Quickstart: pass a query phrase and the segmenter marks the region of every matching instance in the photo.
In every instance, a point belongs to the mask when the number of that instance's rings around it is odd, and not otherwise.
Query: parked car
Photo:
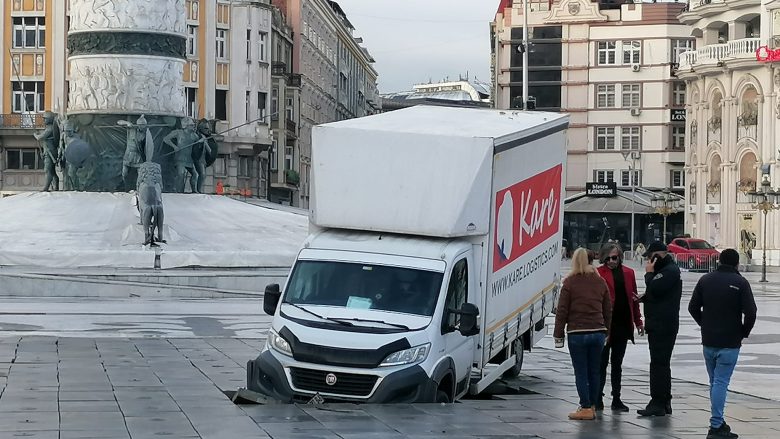
[[[710,243],[703,239],[691,238],[675,238],[668,246],[669,251],[674,255],[680,267],[692,270],[712,271],[716,268],[718,259],[719,253]]]

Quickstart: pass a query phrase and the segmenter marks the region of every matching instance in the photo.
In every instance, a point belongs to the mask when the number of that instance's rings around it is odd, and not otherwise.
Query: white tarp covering
[[[133,195],[125,193],[54,192],[50,193],[26,193],[0,199],[0,265],[63,268],[86,267],[153,268],[155,250],[141,245],[145,238]],[[163,194],[165,217],[164,237],[168,244],[161,244],[163,268],[191,266],[214,267],[290,267],[307,235],[308,218],[304,215],[256,206],[220,196],[191,194]]]

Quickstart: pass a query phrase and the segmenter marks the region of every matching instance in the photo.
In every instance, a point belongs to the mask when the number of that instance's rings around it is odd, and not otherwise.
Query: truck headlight
[[[275,332],[269,331],[268,342],[269,346],[278,352],[288,356],[292,356],[293,355],[290,344],[281,336]]]
[[[427,342],[427,344],[417,346],[393,353],[385,358],[380,365],[380,367],[384,367],[404,365],[415,364],[425,361],[427,357],[431,344]]]

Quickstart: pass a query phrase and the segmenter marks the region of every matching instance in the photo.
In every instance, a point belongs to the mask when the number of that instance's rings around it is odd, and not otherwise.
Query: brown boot
[[[575,412],[568,414],[568,418],[572,420],[592,420],[596,418],[595,412],[593,408],[587,408],[579,407]]]

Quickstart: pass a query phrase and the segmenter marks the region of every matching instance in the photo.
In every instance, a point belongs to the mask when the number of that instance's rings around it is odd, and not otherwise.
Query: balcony
[[[301,87],[302,82],[302,78],[301,74],[291,74],[289,78],[288,86],[293,87]]]
[[[287,74],[287,64],[283,62],[274,62],[272,65],[272,75],[275,76],[283,76]]]
[[[691,71],[697,67],[708,66],[718,66],[719,63],[742,59],[755,61],[756,52],[761,44],[760,38],[746,38],[726,42],[721,44],[714,44],[702,47],[695,50],[683,52],[679,57],[679,68],[678,73],[683,73],[686,71]]]
[[[701,10],[709,6],[713,6],[717,7],[719,5],[725,5],[727,1],[723,0],[692,0],[688,2],[687,11]]]
[[[297,129],[296,131],[297,126],[296,122],[290,119],[286,119],[286,129],[288,136],[295,138],[297,138]]]
[[[44,127],[43,118],[43,113],[27,114],[12,113],[14,114],[0,114],[0,129],[40,129]]]

